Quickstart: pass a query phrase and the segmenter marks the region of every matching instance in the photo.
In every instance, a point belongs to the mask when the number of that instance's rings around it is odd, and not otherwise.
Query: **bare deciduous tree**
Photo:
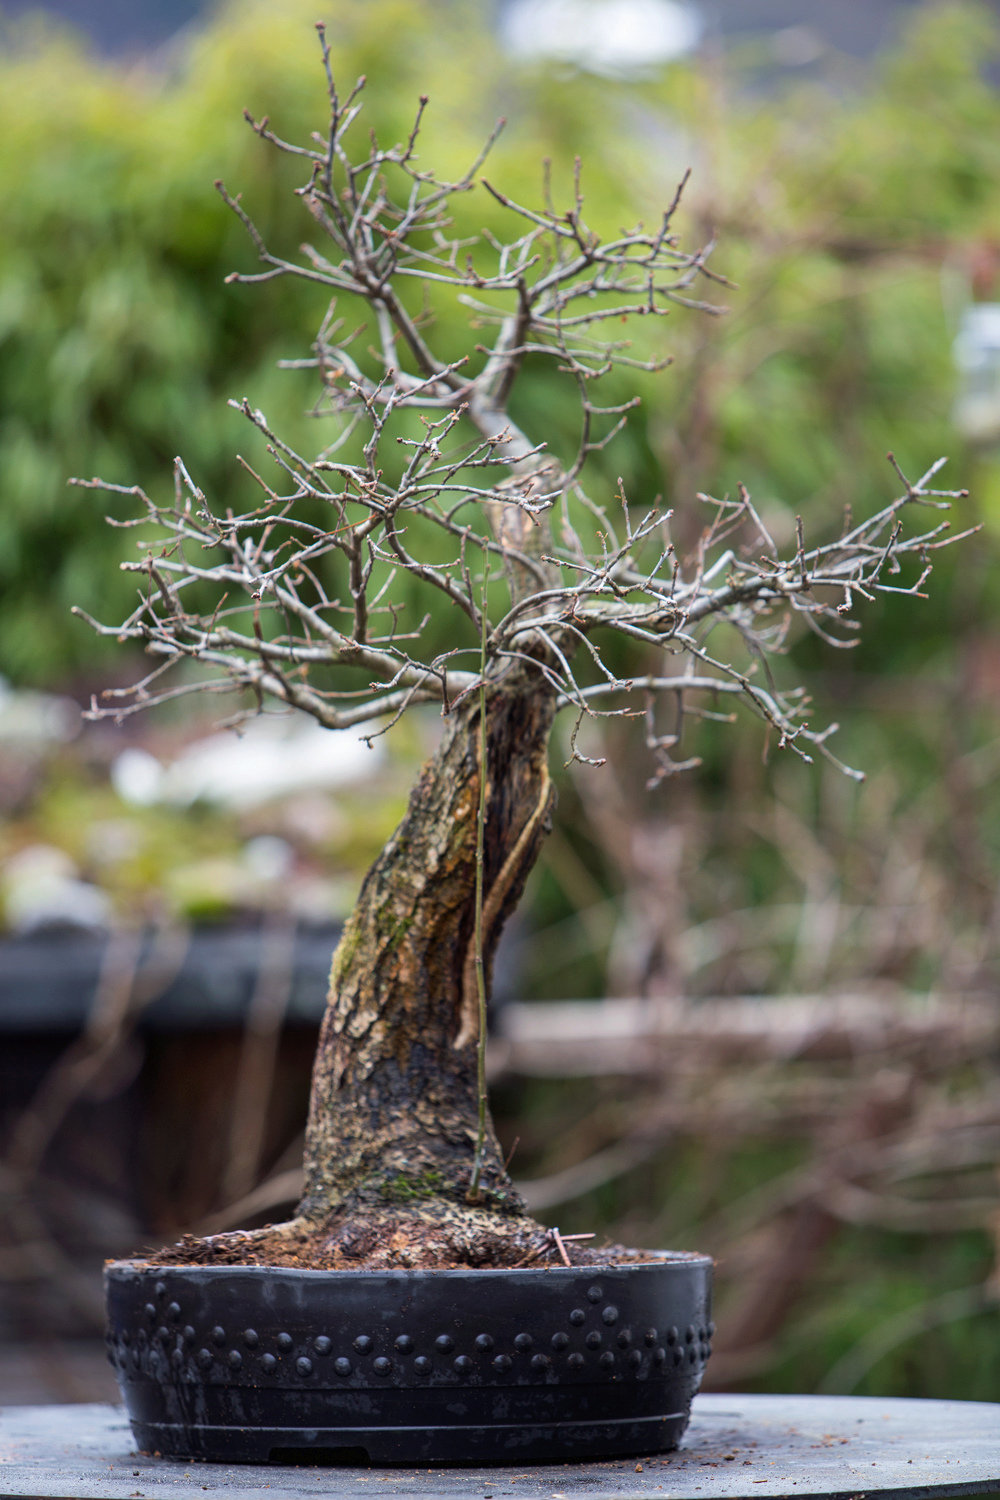
[[[394,719],[415,703],[440,704],[446,734],[415,786],[405,818],[369,872],[336,954],[314,1072],[303,1203],[289,1225],[183,1244],[171,1254],[191,1259],[403,1264],[516,1263],[550,1245],[513,1190],[487,1117],[481,1042],[492,953],[544,839],[553,799],[547,751],[556,714],[571,714],[570,755],[585,761],[576,733],[586,716],[643,716],[655,783],[698,762],[680,751],[687,718],[730,718],[719,706],[742,703],[782,748],[832,758],[829,729],[811,728],[804,691],[776,687],[766,663],[799,620],[835,647],[854,645],[854,605],[887,589],[919,596],[935,550],[949,542],[946,521],[904,531],[909,515],[945,506],[953,493],[931,488],[939,462],[882,510],[822,543],[781,556],[745,490],[735,499],[701,497],[708,517],[693,557],[675,554],[668,513],[632,510],[624,492],[595,499],[585,487],[635,401],[600,403],[600,379],[623,365],[655,372],[662,361],[638,359],[616,335],[625,319],[661,317],[677,304],[712,314],[695,288],[718,277],[707,265],[710,247],[685,252],[672,225],[681,191],[657,224],[603,239],[587,225],[578,169],[569,206],[555,207],[547,180],[539,209],[516,203],[478,175],[496,133],[460,181],[445,181],[422,167],[417,148],[425,100],[404,145],[351,147],[363,80],[342,100],[320,27],[330,104],[329,131],[305,148],[278,139],[266,121],[249,121],[263,140],[302,159],[309,178],[299,191],[325,250],[305,244],[301,263],[273,255],[239,200],[219,189],[247,228],[265,269],[241,282],[296,276],[317,283],[331,298],[309,364],[322,383],[317,411],[335,419],[336,435],[315,458],[295,452],[245,399],[239,406],[266,440],[278,477],[256,479],[261,503],[243,514],[218,514],[178,459],[172,501],[94,480],[91,487],[134,495],[142,510],[131,525],[155,528],[140,544],[138,605],[125,622],[98,631],[141,642],[158,663],[146,678],[93,714],[123,716],[191,692],[235,692],[245,701],[236,717],[301,709],[331,729]],[[561,463],[550,450],[544,409],[520,430],[508,408],[525,362],[547,362],[577,389],[581,431],[575,456]],[[452,362],[439,356],[427,307],[444,293],[455,296],[489,338]],[[423,627],[399,607],[406,574],[454,615],[453,646],[437,654],[421,647]],[[457,238],[449,204],[480,185],[505,212],[512,237]],[[623,679],[603,646],[613,634],[632,642],[636,674]],[[364,348],[344,312],[360,299],[378,345]]]

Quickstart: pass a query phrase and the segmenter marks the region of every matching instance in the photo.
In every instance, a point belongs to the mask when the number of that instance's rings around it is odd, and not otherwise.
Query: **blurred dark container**
[[[31,1107],[52,1135],[25,1184],[10,1173],[0,1188],[11,1201],[0,1217],[0,1245],[14,1270],[0,1282],[0,1346],[95,1338],[100,1332],[100,1277],[102,1262],[175,1237],[221,1207],[231,1146],[233,1100],[268,938],[262,926],[195,929],[172,980],[122,1027],[97,1070],[90,1065],[82,1088],[80,1064],[109,939],[73,931],[55,930],[0,941],[0,1156],[10,1153],[15,1129]],[[256,1176],[298,1165],[308,1101],[311,1068],[339,926],[297,928],[268,1069],[270,1075]],[[145,941],[140,966],[154,946],[152,934]],[[261,1217],[280,1218],[281,1206]]]

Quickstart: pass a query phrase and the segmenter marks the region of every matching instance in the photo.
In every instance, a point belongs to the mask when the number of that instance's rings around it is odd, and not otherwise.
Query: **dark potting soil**
[[[380,1271],[402,1269],[428,1270],[550,1268],[565,1264],[556,1238],[540,1226],[513,1235],[478,1232],[459,1244],[453,1226],[445,1227],[425,1218],[385,1225],[366,1225],[364,1221],[317,1230],[288,1226],[266,1226],[263,1230],[227,1233],[205,1238],[185,1235],[176,1243],[149,1256],[148,1265],[238,1265],[327,1270]],[[649,1250],[614,1244],[594,1245],[571,1239],[561,1242],[570,1265],[604,1267],[640,1264],[655,1259]]]

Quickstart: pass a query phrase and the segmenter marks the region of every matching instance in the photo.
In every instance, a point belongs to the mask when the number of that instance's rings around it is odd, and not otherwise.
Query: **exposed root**
[[[430,1199],[418,1205],[377,1207],[329,1217],[320,1224],[302,1217],[281,1224],[199,1238],[190,1235],[150,1257],[151,1263],[166,1265],[262,1265],[304,1269],[343,1270],[492,1268],[499,1269],[562,1264],[557,1237],[527,1216],[498,1217],[497,1213],[444,1199]],[[647,1253],[616,1246],[595,1247],[570,1241],[563,1244],[572,1265],[604,1264],[647,1259]]]

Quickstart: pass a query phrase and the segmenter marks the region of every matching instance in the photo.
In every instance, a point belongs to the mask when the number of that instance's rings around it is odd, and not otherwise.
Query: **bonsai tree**
[[[219,513],[178,459],[170,500],[94,479],[88,487],[134,496],[154,538],[139,540],[139,603],[124,622],[95,629],[143,645],[156,663],[146,677],[91,715],[122,717],[187,693],[234,693],[243,701],[237,717],[302,710],[333,731],[365,723],[379,733],[415,704],[437,704],[445,724],[440,746],[419,775],[404,819],[368,873],[335,955],[313,1075],[302,1203],[290,1223],[179,1243],[165,1259],[310,1265],[512,1265],[568,1249],[529,1217],[508,1176],[489,1117],[485,1081],[486,1013],[493,953],[545,838],[555,798],[547,760],[557,714],[570,716],[569,755],[587,761],[576,739],[584,719],[633,714],[644,720],[653,785],[699,762],[681,753],[688,718],[726,718],[738,702],[791,754],[830,757],[833,726],[812,728],[803,690],[776,687],[766,663],[798,621],[835,646],[854,645],[854,607],[885,589],[920,596],[935,551],[949,542],[945,520],[903,528],[955,494],[931,488],[939,462],[888,505],[827,541],[780,553],[745,489],[734,499],[699,496],[708,518],[689,557],[674,549],[668,512],[634,510],[624,492],[591,495],[592,456],[609,445],[635,403],[599,399],[600,380],[622,366],[657,371],[665,361],[639,358],[620,337],[623,321],[661,318],[676,305],[709,311],[694,288],[719,277],[707,266],[709,248],[683,250],[673,226],[681,190],[656,224],[603,239],[587,225],[578,169],[569,205],[522,206],[478,174],[497,132],[458,182],[425,169],[418,153],[424,98],[407,142],[387,148],[354,132],[364,78],[342,99],[319,27],[330,109],[328,132],[301,147],[247,116],[270,146],[301,158],[307,177],[299,192],[317,237],[298,263],[272,254],[239,199],[218,188],[248,230],[264,268],[238,282],[299,276],[323,289],[328,304],[309,361],[319,380],[318,409],[336,420],[335,434],[315,457],[296,452],[245,399],[238,407],[266,440],[274,474],[254,474],[260,501],[243,514]],[[544,360],[576,389],[580,435],[574,456],[556,458],[545,409],[526,410],[522,428],[509,414],[521,371]],[[475,189],[489,194],[510,222],[509,237],[457,238],[450,200]],[[467,308],[473,332],[460,358],[444,358],[427,308],[444,295]],[[413,604],[432,593],[447,616],[448,648],[435,650]]]

